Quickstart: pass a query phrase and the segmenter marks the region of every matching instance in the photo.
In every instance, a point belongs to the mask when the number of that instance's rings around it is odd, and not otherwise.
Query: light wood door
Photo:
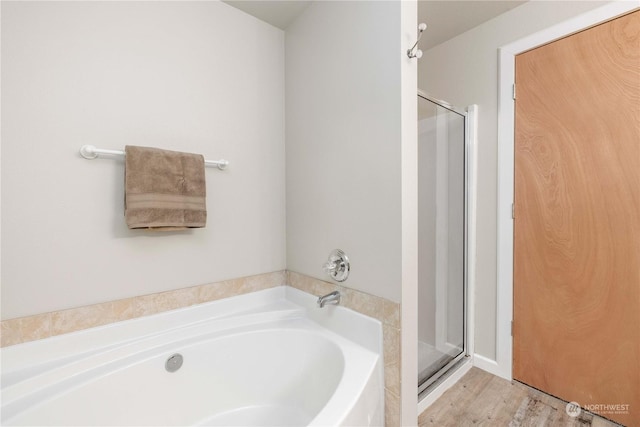
[[[516,56],[516,102],[515,177],[513,375],[515,379],[567,401],[575,401],[606,417],[630,426],[640,426],[640,10]]]

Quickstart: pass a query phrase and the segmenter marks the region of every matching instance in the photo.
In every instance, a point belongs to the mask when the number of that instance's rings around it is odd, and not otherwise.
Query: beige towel
[[[170,230],[205,227],[206,223],[206,188],[203,155],[198,155],[144,147],[125,146],[125,220],[130,229],[144,228],[158,230]]]

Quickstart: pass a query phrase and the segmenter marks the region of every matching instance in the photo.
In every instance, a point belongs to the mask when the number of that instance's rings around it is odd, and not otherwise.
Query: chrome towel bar
[[[80,149],[80,153],[83,158],[88,159],[95,159],[100,155],[104,155],[125,156],[125,152],[119,150],[99,149],[94,146],[90,145],[83,145]],[[225,170],[229,163],[227,160],[222,159],[220,160],[204,160],[205,166],[216,167],[221,170]]]

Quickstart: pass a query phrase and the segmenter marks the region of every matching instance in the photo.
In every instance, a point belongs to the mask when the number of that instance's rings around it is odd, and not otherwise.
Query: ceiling
[[[418,22],[423,22],[429,25],[423,36],[420,46],[424,51],[454,37],[524,3],[526,1],[514,0],[499,1],[489,0],[418,0]],[[222,0],[226,3],[275,26],[284,30],[292,22],[309,6],[312,0]]]
[[[513,0],[506,1],[470,0],[465,1],[457,0],[441,0],[437,1],[429,0],[419,0],[418,5],[418,23],[427,23],[427,28],[424,33],[420,43],[421,50],[426,50],[446,41],[526,2]]]
[[[274,26],[284,30],[292,22],[306,9],[311,2],[310,0],[221,0],[224,2],[253,16]]]

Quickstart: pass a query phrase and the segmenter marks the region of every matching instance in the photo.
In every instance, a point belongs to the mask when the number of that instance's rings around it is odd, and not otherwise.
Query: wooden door
[[[515,177],[513,374],[515,379],[567,401],[574,401],[606,417],[630,426],[640,426],[640,10],[516,56],[516,98]]]

